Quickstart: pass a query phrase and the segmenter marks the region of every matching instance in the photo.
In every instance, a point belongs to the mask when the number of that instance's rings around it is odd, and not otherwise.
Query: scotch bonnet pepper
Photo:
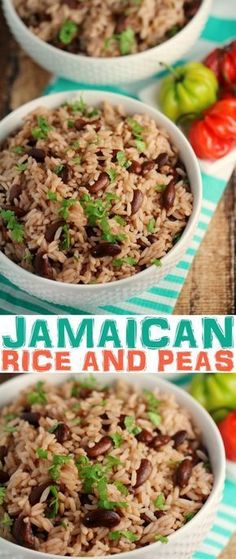
[[[225,88],[232,93],[236,94],[236,39],[224,47],[215,49],[204,59],[203,63],[208,67],[214,72],[219,83],[221,87]]]
[[[190,394],[212,415],[213,419],[217,422],[227,416],[229,412],[236,409],[236,373],[210,373],[206,374],[195,375],[190,386]]]
[[[177,121],[181,116],[192,113],[200,113],[215,102],[217,98],[218,84],[214,72],[199,62],[191,62],[183,66],[171,69],[171,74],[163,80],[160,91],[160,104],[163,111],[172,121]]]

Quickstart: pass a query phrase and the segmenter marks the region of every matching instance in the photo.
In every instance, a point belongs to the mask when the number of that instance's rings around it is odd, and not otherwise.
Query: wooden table
[[[175,314],[235,314],[235,239],[236,227],[235,223],[236,209],[235,193],[236,177],[230,183],[220,203],[204,240],[195,259],[175,309]],[[5,24],[2,14],[0,12],[0,57],[1,61],[0,84],[0,118],[16,107],[29,100],[40,95],[50,78],[49,74],[37,66],[27,57],[21,51],[10,34]]]

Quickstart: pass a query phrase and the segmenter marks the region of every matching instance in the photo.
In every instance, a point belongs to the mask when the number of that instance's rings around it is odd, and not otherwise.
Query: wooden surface
[[[236,180],[232,180],[227,189],[215,214],[205,238],[195,259],[175,309],[175,314],[235,314],[235,236],[236,232],[235,219],[236,212],[235,195]],[[50,77],[46,72],[38,67],[22,53],[11,36],[0,12],[0,58],[1,62],[0,83],[0,118],[23,103],[41,94]]]

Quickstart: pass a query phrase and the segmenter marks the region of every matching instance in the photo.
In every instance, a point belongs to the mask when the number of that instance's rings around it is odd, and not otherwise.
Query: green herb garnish
[[[126,225],[126,221],[123,217],[119,215],[116,215],[115,214],[114,219],[119,225],[124,226]]]
[[[113,541],[116,541],[123,537],[129,541],[132,542],[134,542],[138,540],[138,536],[137,536],[132,532],[128,530],[123,530],[125,531],[113,531],[109,533],[109,539]]]
[[[16,166],[16,170],[19,172],[24,172],[27,168],[27,163],[20,163],[22,164],[17,164]]]
[[[75,37],[78,31],[78,27],[76,23],[72,20],[68,20],[63,23],[63,24],[59,32],[59,40],[65,45],[69,45]]]
[[[149,233],[153,233],[155,229],[156,223],[155,219],[153,218],[148,222],[147,226],[147,230]]]
[[[8,513],[5,512],[1,518],[0,521],[0,525],[4,527],[8,527],[7,528],[12,526],[13,522],[13,521],[8,514]]]
[[[55,481],[57,481],[60,477],[60,471],[62,466],[66,464],[71,460],[71,456],[69,455],[54,455],[52,465],[49,467],[48,472],[51,478]]]
[[[155,536],[154,539],[156,541],[158,541],[164,544],[167,544],[168,542],[168,538],[169,537],[165,536],[159,534]]]
[[[118,151],[116,158],[118,163],[121,167],[128,168],[131,164],[131,163],[126,157],[126,155],[124,151]]]
[[[154,506],[158,509],[160,510],[164,510],[165,506],[165,498],[164,494],[161,493],[154,501]]]
[[[126,416],[124,420],[124,424],[128,432],[134,435],[136,435],[140,433],[141,432],[141,428],[136,425],[135,422],[135,418],[132,416]]]
[[[10,150],[16,154],[21,155],[25,153],[25,147],[23,146],[17,145],[19,146],[15,146]]]
[[[0,505],[3,505],[5,499],[6,493],[6,488],[4,486],[0,486]]]
[[[129,492],[127,488],[123,483],[119,481],[115,481],[113,484],[119,491],[122,495],[126,496],[130,493]]]
[[[80,112],[85,115],[86,113],[87,115],[88,106],[86,102],[84,100],[82,96],[80,96],[80,98],[71,103],[69,103],[69,108],[70,106],[71,110],[73,113]],[[90,114],[89,112],[89,116],[96,116],[91,114],[94,112],[92,110]],[[98,112],[95,108],[94,111],[96,111],[96,114],[98,114]]]
[[[77,200],[70,198],[71,199],[66,199],[62,200],[61,205],[59,210],[59,214],[64,220],[68,219],[69,215],[69,209],[77,203]]]
[[[57,201],[57,194],[54,192],[50,190],[48,190],[47,194],[47,198],[51,201]]]
[[[43,404],[41,405],[47,404],[47,399],[44,388],[44,382],[42,381],[38,381],[36,385],[34,390],[27,395],[27,400],[31,405],[36,404]]]
[[[135,38],[135,34],[132,28],[128,26],[128,28],[121,32],[120,34],[116,35],[116,39],[117,39],[119,44],[119,48],[121,55],[125,55],[130,54],[136,42]]]
[[[71,246],[71,238],[68,225],[66,223],[62,228],[62,240],[60,244],[61,251],[62,250],[68,250]]]
[[[0,210],[0,215],[4,222],[7,228],[7,229],[11,231],[12,240],[18,243],[22,243],[24,238],[24,228],[23,224],[19,223],[16,217],[14,212],[10,210]]]
[[[161,260],[161,259],[154,258],[151,260],[151,264],[156,266],[159,267],[162,265]]]
[[[122,444],[123,442],[123,438],[119,433],[116,433],[109,435],[112,440],[114,444],[115,448],[119,448]]]
[[[47,121],[45,117],[39,115],[38,117],[37,115],[37,125],[36,127],[32,129],[32,134],[33,138],[37,139],[43,139],[47,138],[48,134],[52,129],[52,127]]]
[[[116,169],[112,168],[108,169],[106,172],[108,175],[111,182],[114,182],[115,181],[117,177],[117,173]]]
[[[196,512],[189,512],[184,514],[185,521],[186,523],[190,521],[196,514]]]
[[[41,448],[38,448],[36,451],[36,455],[37,455],[39,459],[48,459],[48,451]]]
[[[157,186],[156,184],[154,188],[158,191],[156,192],[162,192],[166,189],[166,185],[162,184],[157,184]]]
[[[62,164],[58,164],[53,170],[54,173],[59,176],[60,174],[63,170],[65,165],[61,163]]]
[[[156,411],[156,410],[159,406],[160,402],[151,391],[145,390],[144,393],[148,411]]]
[[[59,509],[59,493],[57,488],[55,485],[51,485],[49,488],[52,497],[49,499],[47,513],[47,517],[50,518],[54,518],[57,516]]]
[[[49,428],[48,427],[48,432],[52,434],[55,432],[60,424],[61,423],[57,422],[56,423]]]
[[[125,257],[122,259],[113,259],[112,263],[114,267],[120,268],[123,264],[131,265],[129,266],[135,266],[137,263],[136,259],[132,257]]]
[[[106,458],[106,466],[108,469],[112,469],[114,467],[122,464],[119,458],[116,457],[111,455],[108,455]]]
[[[149,411],[147,414],[149,419],[154,426],[159,426],[161,422],[161,418],[160,414],[157,413],[152,411]]]

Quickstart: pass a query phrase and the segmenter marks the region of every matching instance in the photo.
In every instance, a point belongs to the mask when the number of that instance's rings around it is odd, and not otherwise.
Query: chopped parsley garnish
[[[127,117],[127,121],[130,127],[131,127],[132,133],[135,139],[135,143],[137,150],[141,153],[145,151],[146,145],[143,139],[142,134],[144,130],[143,126],[136,120],[131,117]]]
[[[164,510],[165,506],[165,498],[164,494],[160,494],[155,500],[154,502],[154,506],[158,509],[160,510]]]
[[[81,197],[80,202],[83,208],[84,212],[87,217],[89,225],[93,226],[98,225],[102,232],[102,239],[111,242],[115,242],[119,240],[123,240],[127,237],[122,234],[114,235],[111,231],[110,227],[109,222],[108,210],[110,209],[110,202],[108,199],[105,203],[99,198],[95,200],[88,194],[85,194]]]
[[[62,240],[60,244],[61,251],[62,250],[68,250],[71,246],[71,238],[68,225],[66,223],[62,228]]]
[[[60,477],[60,471],[62,466],[66,464],[71,460],[71,456],[69,455],[54,455],[53,458],[52,465],[49,467],[48,472],[51,478],[55,481],[57,481]]]
[[[48,459],[48,451],[41,448],[39,448],[36,450],[36,454],[39,459]]]
[[[17,145],[19,146],[15,146],[10,150],[16,154],[21,155],[25,153],[25,147],[23,146]]]
[[[166,189],[166,185],[164,184],[158,184],[154,187],[156,191],[157,189],[157,192],[162,192]]]
[[[53,434],[57,429],[60,424],[61,423],[57,422],[55,424],[51,426],[48,430],[49,433]]]
[[[114,456],[110,455],[109,454],[106,458],[106,466],[108,469],[112,469],[112,468],[121,464],[121,463],[120,459]]]
[[[126,221],[123,217],[119,215],[115,215],[114,218],[115,221],[120,225],[124,226],[126,225]]]
[[[59,176],[61,172],[62,172],[64,168],[64,164],[60,163],[62,164],[59,164],[56,166],[55,167],[53,170],[54,173]]]
[[[23,258],[23,260],[29,263],[31,263],[33,258],[33,256],[31,252],[27,249],[26,248]]]
[[[195,516],[196,512],[189,512],[184,514],[185,521],[186,523],[188,522]]]
[[[32,134],[33,138],[37,139],[43,139],[47,138],[48,134],[52,129],[52,126],[47,122],[46,118],[40,115],[38,116],[37,117],[37,126],[32,129]]]
[[[128,488],[120,481],[115,481],[113,484],[118,490],[122,495],[127,496],[129,493]]]
[[[111,456],[107,457],[107,464],[103,465],[99,463],[91,463],[86,456],[81,456],[77,459],[76,463],[78,471],[80,477],[83,481],[83,490],[88,494],[95,490],[98,495],[98,507],[103,508],[109,510],[119,507],[126,507],[128,503],[122,502],[109,500],[107,491],[108,477],[109,470],[114,466],[118,464],[116,457]]]
[[[167,544],[168,542],[168,538],[169,537],[165,536],[159,534],[155,536],[154,539],[156,541],[158,541],[164,544]]]
[[[16,170],[19,172],[24,172],[27,168],[27,163],[20,163],[22,164],[17,164],[16,166]]]
[[[159,426],[161,422],[161,418],[160,414],[157,413],[152,411],[149,411],[147,414],[149,419],[154,426]]]
[[[116,541],[123,537],[129,541],[132,542],[134,542],[138,540],[138,536],[129,530],[125,530],[123,531],[113,531],[109,533],[109,539],[113,541]]]
[[[132,434],[135,435],[139,434],[141,432],[141,428],[136,425],[135,422],[135,418],[132,416],[126,416],[124,420],[124,424],[126,428],[127,431]]]
[[[156,266],[159,267],[162,265],[161,260],[161,259],[154,258],[151,260],[151,264]]]
[[[119,448],[122,444],[123,442],[123,438],[119,433],[116,433],[109,435],[112,440],[115,447],[115,448]]]
[[[12,240],[18,243],[22,243],[24,238],[24,228],[23,224],[19,223],[16,217],[14,212],[10,210],[0,210],[0,215],[4,222],[7,228],[7,229],[11,231]]]
[[[75,123],[74,120],[69,119],[67,122],[68,129],[69,127],[70,129],[73,128]]]
[[[16,432],[17,429],[15,429],[17,428],[9,425],[6,425],[3,429],[3,431],[10,434]]]
[[[114,182],[115,181],[117,177],[117,173],[116,169],[112,168],[108,169],[106,172],[108,175],[111,182]]]
[[[57,194],[54,192],[50,190],[48,190],[47,194],[47,198],[51,201],[57,201]]]
[[[121,501],[111,501],[107,499],[99,499],[98,503],[98,507],[101,508],[108,510],[112,510],[116,508],[126,508],[128,507],[128,503]]]
[[[69,45],[75,37],[78,31],[78,27],[76,23],[72,20],[68,20],[63,23],[63,24],[59,32],[59,40],[65,45]]]
[[[59,493],[57,487],[54,485],[52,485],[49,487],[50,491],[49,496],[51,493],[51,497],[48,501],[48,505],[47,514],[46,514],[48,518],[54,518],[57,516],[59,509]]]
[[[80,155],[76,156],[73,160],[73,163],[77,164],[75,165],[80,165],[81,163],[81,156]]]
[[[160,403],[160,402],[151,391],[145,390],[144,393],[147,406],[148,411],[156,411]]]
[[[0,505],[3,505],[5,499],[6,493],[6,488],[2,486],[0,486]]]
[[[61,217],[66,220],[69,216],[69,209],[78,202],[77,201],[76,199],[70,198],[71,199],[66,199],[62,200],[59,212],[60,217]]]
[[[128,28],[121,32],[120,34],[116,35],[116,39],[117,39],[119,44],[119,48],[121,55],[126,55],[132,52],[132,50],[136,42],[135,38],[135,34],[132,28],[128,26]]]
[[[148,222],[147,226],[147,230],[149,233],[153,233],[155,229],[156,222],[154,218],[153,218]]]
[[[181,26],[177,24],[175,25],[171,28],[171,29],[167,31],[167,38],[171,38],[175,36],[181,29]]]
[[[6,422],[7,423],[11,422],[12,421],[17,418],[17,414],[11,413],[4,415],[4,419]]]
[[[119,198],[117,195],[117,194],[111,192],[107,192],[105,195],[106,201],[109,202],[116,200],[120,199]]]
[[[131,162],[127,159],[124,151],[118,151],[116,157],[118,164],[122,167],[128,168],[131,164]]]
[[[131,266],[135,266],[137,263],[136,259],[132,257],[125,257],[122,259],[113,259],[112,263],[114,267],[118,267],[116,268],[122,267],[123,264],[126,264]]]
[[[34,390],[27,395],[27,400],[31,405],[36,404],[47,404],[47,400],[44,388],[44,382],[42,381],[38,381],[36,385]]]
[[[85,115],[86,113],[87,115],[88,106],[86,102],[84,100],[82,96],[80,96],[80,98],[71,103],[69,103],[69,106],[71,110],[73,113],[80,112]],[[98,110],[96,108],[89,113],[89,116],[95,116],[98,114]]]
[[[0,525],[4,527],[8,527],[7,528],[12,526],[13,522],[13,521],[8,514],[8,513],[5,512],[1,518],[0,521]]]

